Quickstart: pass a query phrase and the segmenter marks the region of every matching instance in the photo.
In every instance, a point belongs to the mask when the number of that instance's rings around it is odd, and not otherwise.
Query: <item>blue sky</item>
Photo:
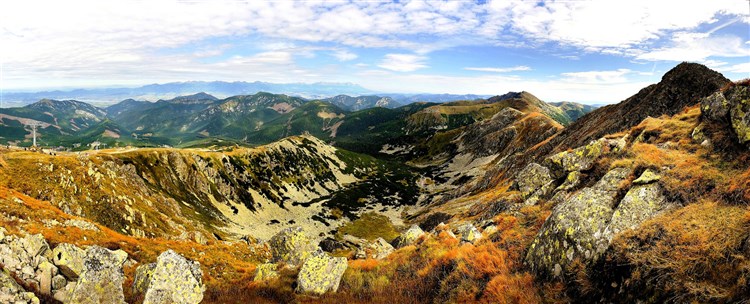
[[[352,82],[378,92],[503,94],[508,91],[528,91],[547,101],[569,100],[592,103],[615,103],[658,81],[662,74],[683,60],[702,63],[735,80],[750,77],[750,2],[743,0],[679,1],[664,0],[600,1],[570,0],[552,1],[336,1],[60,1],[9,0],[0,2],[0,25],[2,73],[0,86],[5,91],[40,89],[138,85],[176,81],[203,80],[290,82]]]

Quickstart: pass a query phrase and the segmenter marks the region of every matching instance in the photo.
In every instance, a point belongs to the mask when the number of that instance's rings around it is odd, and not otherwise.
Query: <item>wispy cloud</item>
[[[335,57],[340,61],[349,61],[358,58],[358,55],[354,53],[347,50],[336,50],[331,54]]]
[[[616,69],[618,70],[604,71],[595,71],[573,72],[562,73],[562,81],[566,82],[584,84],[615,84],[628,82],[628,80],[625,76],[634,72],[629,69]]]
[[[531,68],[527,66],[517,66],[513,67],[507,67],[503,68],[493,67],[467,67],[463,68],[466,70],[475,71],[485,72],[500,73],[505,73],[519,71],[527,71],[531,70]]]
[[[427,58],[423,56],[407,54],[386,54],[382,61],[378,66],[379,67],[389,70],[401,72],[409,72],[428,67],[425,63]]]

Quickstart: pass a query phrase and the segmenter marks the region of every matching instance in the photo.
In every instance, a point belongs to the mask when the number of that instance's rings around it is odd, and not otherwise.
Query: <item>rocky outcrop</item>
[[[591,263],[597,260],[608,248],[614,236],[623,231],[637,227],[645,221],[673,206],[666,199],[658,182],[658,173],[648,170],[643,173],[620,201],[616,201],[619,185],[630,175],[630,168],[615,168],[603,176],[594,186],[580,190],[556,206],[533,242],[527,254],[526,261],[537,273],[549,276],[560,277],[570,270],[573,261],[577,259],[585,263]]]
[[[551,156],[546,159],[546,163],[550,165],[552,174],[555,178],[564,176],[569,172],[590,170],[593,166],[595,161],[605,152],[605,147],[607,144],[607,139],[598,139],[600,140],[593,141],[587,145],[574,149],[571,151],[564,151]]]
[[[307,236],[302,228],[298,226],[285,229],[281,231],[271,238],[268,242],[270,246],[272,256],[274,262],[282,262],[291,265],[300,265],[313,252],[317,249],[317,245],[315,244],[314,240]]]
[[[701,110],[703,118],[713,121],[730,124],[740,144],[746,144],[750,143],[750,87],[746,84],[738,84],[722,91],[718,91],[711,95],[701,100]]]
[[[474,243],[478,241],[478,240],[482,238],[482,234],[472,223],[466,223],[456,228],[456,231],[462,242],[469,243]]]
[[[296,292],[304,294],[317,295],[321,295],[327,292],[337,292],[341,278],[348,265],[346,258],[340,257],[332,257],[321,251],[316,251],[307,258],[302,266],[298,275]]]
[[[71,279],[77,279],[84,269],[85,250],[79,248],[73,245],[65,243],[62,243],[55,247],[52,253],[54,263],[59,269],[62,274]]]
[[[205,287],[202,282],[202,273],[199,262],[189,261],[179,254],[171,250],[168,250],[159,255],[155,263],[140,266],[136,271],[136,276],[134,282],[134,293],[139,294],[144,294],[144,304],[191,303],[200,303],[203,298],[203,294]]]
[[[417,225],[412,225],[408,230],[404,232],[392,242],[393,246],[396,248],[400,248],[411,244],[418,240],[421,236],[425,234],[423,230]]]
[[[516,177],[516,186],[520,192],[522,197],[526,198],[543,186],[553,181],[552,180],[549,169],[536,163],[531,163],[524,168]]]
[[[50,254],[49,245],[41,234],[29,235],[20,238],[12,235],[5,235],[3,228],[2,231],[3,236],[0,242],[0,262],[3,266],[4,270],[4,275],[10,276],[11,272],[23,285],[46,295],[51,296],[53,292],[52,283],[52,278],[57,275],[58,269],[54,265],[50,263],[51,258]],[[6,300],[13,299],[26,303],[38,302],[35,297],[29,297],[23,286],[16,284],[12,284],[4,278],[0,278],[2,282],[1,288],[7,290],[2,292],[1,299],[4,295]],[[8,277],[15,283],[12,277]]]
[[[601,236],[605,229],[612,214],[619,183],[625,179],[630,173],[630,169],[616,168],[609,172],[597,183],[592,187],[583,189],[577,193],[570,199],[556,206],[540,231],[537,237],[532,244],[527,255],[527,261],[533,268],[539,272],[560,276],[574,258],[580,256],[588,260],[593,260],[603,251],[602,247],[606,248],[606,240],[602,240]]]
[[[628,229],[635,228],[643,222],[668,209],[675,205],[667,202],[660,185],[657,183],[649,183],[635,186],[631,188],[620,202],[616,210],[613,214],[610,222],[605,232],[605,236],[611,240],[616,234]]]
[[[122,266],[126,260],[128,255],[122,250],[111,251],[105,248],[97,246],[92,246],[87,248],[83,271],[67,297],[62,296],[58,297],[64,302],[81,303],[125,303],[123,291],[124,276]]]

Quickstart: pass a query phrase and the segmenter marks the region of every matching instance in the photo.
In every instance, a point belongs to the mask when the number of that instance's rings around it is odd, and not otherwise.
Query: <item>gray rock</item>
[[[21,287],[10,275],[9,270],[0,270],[0,303],[33,303],[37,304],[40,303],[39,299],[35,296],[33,292],[28,292]]]
[[[634,179],[633,184],[640,185],[642,185],[652,183],[657,181],[660,180],[661,176],[657,174],[657,173],[650,169],[646,169],[635,181]]]
[[[516,177],[516,186],[520,192],[522,197],[526,198],[543,186],[551,182],[552,180],[549,169],[536,163],[531,163],[524,168]]]
[[[52,281],[53,277],[57,274],[57,268],[51,263],[47,261],[43,261],[45,262],[40,263],[38,267],[37,274],[37,279],[40,285],[40,293],[50,296],[52,295]]]
[[[538,273],[553,275],[560,272],[553,270],[558,267],[566,270],[575,257],[579,256],[589,261],[596,259],[608,245],[608,240],[602,236],[613,213],[618,186],[630,173],[630,169],[616,168],[607,173],[603,178],[592,187],[583,189],[573,195],[567,200],[555,206],[550,216],[546,221],[528,251],[526,261]]]
[[[667,202],[662,190],[658,183],[650,183],[648,184],[635,186],[630,189],[618,205],[606,230],[606,236],[611,240],[616,234],[626,230],[638,227],[641,223],[670,208],[676,205]]]
[[[418,240],[421,236],[425,234],[423,230],[417,225],[412,225],[408,230],[404,232],[398,237],[393,241],[393,246],[396,248],[400,248],[411,244]]]
[[[302,266],[298,275],[296,292],[304,294],[321,295],[330,292],[337,292],[341,278],[347,267],[347,259],[342,257],[332,257],[321,251],[316,251],[307,258]]]
[[[167,250],[158,257],[155,266],[146,266],[137,273],[138,278],[135,281],[135,290],[140,291],[145,289],[144,304],[158,304],[175,303],[192,304],[202,302],[205,287],[202,282],[202,273],[199,263],[185,259],[184,257],[171,250]]]
[[[58,274],[52,278],[51,284],[52,290],[60,290],[64,288],[65,288],[68,283],[65,277],[61,275]]]
[[[36,234],[34,235],[28,235],[23,238],[19,240],[29,256],[32,257],[42,255],[49,250],[49,246],[45,238],[40,234]]]
[[[76,280],[83,271],[84,269],[84,261],[86,257],[86,252],[82,249],[70,244],[63,243],[55,247],[52,252],[54,265],[56,265],[64,276],[72,280]]]
[[[750,143],[750,88],[743,86],[735,86],[729,90],[731,107],[730,110],[730,114],[731,124],[739,141],[739,143],[744,144]]]
[[[568,174],[564,182],[554,190],[557,192],[558,191],[567,191],[572,189],[576,187],[580,184],[582,174],[578,171],[573,171],[569,173]]]
[[[369,256],[374,259],[380,260],[388,256],[395,250],[394,247],[382,238],[378,237],[376,240],[369,244],[367,248],[369,252]]]
[[[725,97],[723,92],[719,91],[701,100],[701,111],[703,116],[711,120],[726,120],[729,112],[729,103]]]
[[[569,172],[576,171],[586,171],[592,168],[595,162],[605,151],[605,145],[608,144],[607,140],[603,138],[592,142],[585,146],[580,147],[570,151],[564,151],[546,158],[546,163],[549,164],[553,178],[558,178],[564,176]]]
[[[68,297],[68,301],[74,303],[124,303],[123,284],[124,278],[122,266],[127,258],[127,254],[121,250],[113,251],[97,246],[91,246],[86,251],[86,256],[84,262],[84,268],[77,282]]]
[[[478,241],[478,240],[482,238],[482,234],[473,224],[469,223],[464,224],[457,227],[456,231],[460,238],[461,242],[474,243]]]
[[[312,238],[308,237],[304,232],[302,228],[297,226],[288,228],[281,231],[272,237],[269,241],[271,251],[274,262],[283,262],[292,265],[300,265],[311,253],[317,249],[317,246]]]

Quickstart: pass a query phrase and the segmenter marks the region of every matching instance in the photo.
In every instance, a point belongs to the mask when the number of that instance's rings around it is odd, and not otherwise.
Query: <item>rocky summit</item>
[[[378,95],[308,98],[263,92],[236,96],[186,95],[149,102],[130,99],[104,109],[83,102],[46,99],[24,107],[0,109],[0,156],[0,303],[645,303],[743,303],[749,298],[750,241],[750,81],[730,81],[721,74],[697,63],[681,63],[665,73],[659,82],[641,89],[622,102],[597,108],[569,102],[548,103],[525,91],[437,103],[425,102],[399,103],[405,99]],[[45,139],[59,148],[31,147],[24,123],[34,123]]]

